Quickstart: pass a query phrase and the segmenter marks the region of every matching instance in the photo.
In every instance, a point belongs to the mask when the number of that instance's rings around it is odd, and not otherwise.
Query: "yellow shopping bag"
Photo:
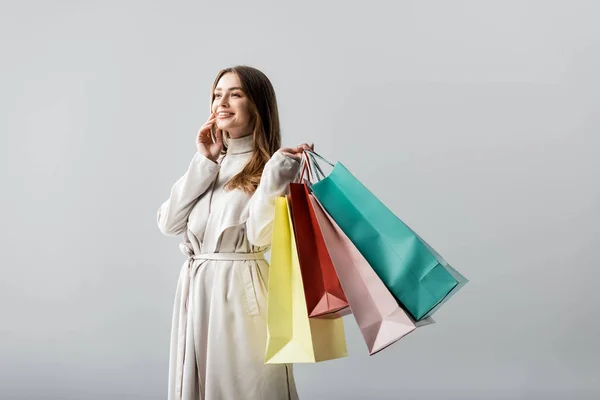
[[[276,199],[276,207],[271,248],[271,259],[269,271],[267,308],[267,342],[265,356],[265,364],[298,363],[311,363],[345,357],[348,356],[343,322],[343,318],[327,319],[319,319],[309,318],[296,246],[291,215],[287,198],[281,196]]]

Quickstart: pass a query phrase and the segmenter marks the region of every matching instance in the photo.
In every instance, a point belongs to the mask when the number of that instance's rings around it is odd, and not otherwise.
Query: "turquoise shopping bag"
[[[469,281],[453,268],[419,236],[404,223],[339,162],[334,165],[314,152],[307,152],[310,156],[316,171],[320,172],[322,179],[310,186],[313,194],[366,259],[390,291],[402,305],[417,321],[430,316],[445,302]],[[335,168],[326,178],[315,158],[319,158]]]

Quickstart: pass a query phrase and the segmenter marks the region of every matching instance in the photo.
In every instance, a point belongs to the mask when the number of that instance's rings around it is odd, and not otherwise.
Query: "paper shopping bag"
[[[318,223],[313,206],[309,199],[309,193],[305,183],[290,183],[290,202],[294,232],[298,252],[299,262],[304,287],[304,291],[309,317],[317,317],[330,315],[339,317],[349,313],[348,303],[338,278]]]
[[[330,174],[311,186],[313,194],[365,258],[391,292],[416,321],[432,315],[440,306],[469,281],[451,267],[402,221],[388,209],[385,205],[339,162],[333,165],[312,151],[310,156],[319,158],[334,167]],[[313,162],[318,166],[314,157]]]
[[[273,227],[268,285],[267,310],[267,343],[265,351],[265,363],[270,364],[293,363],[310,363],[346,357],[347,351],[343,319],[309,319],[293,230],[292,221],[286,197],[277,197]]]
[[[434,323],[431,318],[424,319],[420,323],[416,323],[398,304],[396,300],[359,251],[311,194],[310,199],[313,206],[321,229],[339,279],[348,299],[350,308],[368,348],[369,354],[373,355],[391,345],[416,329],[417,325]]]

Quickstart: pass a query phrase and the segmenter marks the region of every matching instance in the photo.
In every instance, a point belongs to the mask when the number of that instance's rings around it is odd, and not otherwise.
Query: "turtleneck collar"
[[[250,152],[253,150],[253,134],[251,134],[238,138],[227,138],[227,154],[233,155],[238,154],[242,154]]]

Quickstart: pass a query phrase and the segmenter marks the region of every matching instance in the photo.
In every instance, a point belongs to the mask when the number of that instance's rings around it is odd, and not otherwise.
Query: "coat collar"
[[[227,153],[232,155],[239,154],[247,153],[253,150],[254,146],[254,141],[253,134],[251,134],[238,138],[227,138]]]

